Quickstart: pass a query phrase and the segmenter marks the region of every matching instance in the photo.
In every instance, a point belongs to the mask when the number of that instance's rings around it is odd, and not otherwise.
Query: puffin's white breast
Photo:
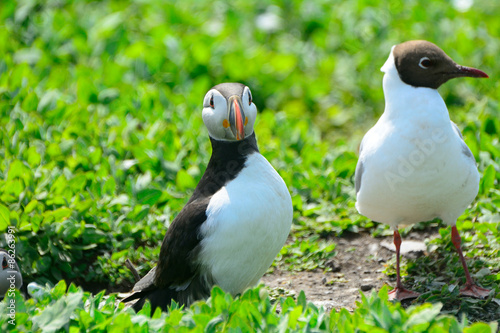
[[[229,293],[236,294],[257,283],[268,268],[284,244],[290,231],[293,214],[291,198],[284,181],[264,157],[259,153],[254,153],[248,156],[245,166],[235,178],[213,195],[207,208],[207,221],[202,225],[201,230],[202,239],[199,259],[203,270],[210,272],[216,283]]]

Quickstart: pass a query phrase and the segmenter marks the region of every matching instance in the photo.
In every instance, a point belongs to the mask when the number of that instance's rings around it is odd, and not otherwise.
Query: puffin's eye
[[[6,259],[4,256],[2,263],[2,269],[6,269],[8,266],[8,264]]]
[[[209,104],[211,108],[214,108],[214,101],[213,94],[210,99]]]
[[[249,101],[249,105],[253,104],[252,103],[252,96],[250,90],[248,92]]]
[[[427,57],[423,57],[420,59],[419,66],[424,69],[428,69],[432,64],[432,61]]]

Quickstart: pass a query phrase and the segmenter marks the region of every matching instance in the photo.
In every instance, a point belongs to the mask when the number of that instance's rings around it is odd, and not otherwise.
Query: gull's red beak
[[[459,76],[471,77],[480,78],[486,78],[490,77],[487,74],[480,70],[475,68],[458,65],[457,66],[457,70],[456,75]]]

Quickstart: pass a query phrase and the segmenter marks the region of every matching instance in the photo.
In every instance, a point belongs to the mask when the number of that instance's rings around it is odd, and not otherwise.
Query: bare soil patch
[[[297,294],[303,289],[308,300],[329,310],[333,308],[337,309],[344,308],[351,310],[356,306],[356,302],[361,300],[360,291],[370,294],[373,289],[378,290],[385,284],[395,285],[395,277],[389,277],[382,272],[389,261],[395,257],[395,253],[387,248],[392,242],[392,237],[373,238],[369,233],[348,233],[341,237],[332,238],[336,245],[336,254],[327,264],[331,269],[330,273],[320,270],[300,272],[293,272],[277,269],[272,274],[267,274],[260,280],[267,286],[285,294]],[[406,244],[417,243],[423,244],[422,240],[428,237],[439,237],[435,230],[430,232],[413,232],[403,240],[402,249]],[[410,248],[403,255],[415,258],[424,254],[423,251]],[[407,242],[411,240],[416,242]]]

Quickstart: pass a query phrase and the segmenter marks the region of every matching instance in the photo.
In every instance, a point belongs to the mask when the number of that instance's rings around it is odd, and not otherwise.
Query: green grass
[[[480,306],[498,308],[500,272],[500,143],[499,80],[498,54],[500,50],[500,6],[493,1],[479,0],[466,12],[457,11],[449,1],[419,0],[387,4],[377,1],[239,1],[87,1],[5,1],[1,4],[0,19],[0,233],[12,224],[16,230],[16,253],[26,281],[55,284],[63,279],[92,291],[128,289],[134,278],[123,264],[128,257],[144,275],[158,257],[159,246],[169,224],[184,205],[203,172],[210,155],[208,134],[201,121],[201,101],[208,88],[223,81],[238,81],[249,85],[260,113],[255,126],[261,152],[281,174],[293,195],[294,215],[292,234],[275,265],[292,270],[324,269],[324,262],[336,253],[331,238],[346,232],[368,231],[374,235],[387,234],[387,228],[367,220],[356,212],[353,177],[360,140],[384,109],[381,68],[392,45],[410,39],[426,39],[436,43],[460,64],[478,67],[490,75],[488,80],[459,79],[439,88],[454,121],[458,123],[482,173],[480,192],[472,206],[459,218],[458,227],[464,237],[464,248],[474,274],[487,267],[489,274],[477,276],[479,283],[496,289],[495,299],[480,302]],[[431,256],[404,263],[410,286],[438,292],[416,301],[443,302],[442,312],[483,320],[472,310],[458,311],[470,302],[431,285],[434,277],[442,279],[447,285],[463,283],[463,273],[452,246],[448,229],[441,229],[442,238],[430,242]],[[70,325],[78,327],[97,318],[80,304],[91,297],[71,286],[67,297],[59,286],[55,296],[45,302],[22,301],[29,318],[65,297],[76,305]],[[135,324],[153,321],[106,305],[103,318],[126,317]],[[291,306],[280,314],[272,314],[278,323],[287,322],[286,312],[300,312],[299,326],[311,320],[303,308]],[[405,323],[413,313],[373,297],[370,302],[378,302]],[[205,305],[196,305],[193,313],[176,310],[165,321],[191,317],[180,324],[192,328],[193,314]],[[364,319],[360,306],[357,317],[344,311],[324,315],[346,323]],[[262,14],[276,15],[279,24],[269,31],[257,26]],[[460,324],[449,317],[437,317],[436,325],[444,328]],[[423,305],[417,311],[437,311],[437,306]],[[221,312],[215,307],[206,318],[215,319]],[[318,319],[321,310],[311,310]],[[229,301],[236,308],[241,301]]]
[[[162,313],[159,309],[152,315],[149,303],[137,314],[131,309],[125,309],[123,304],[116,305],[116,296],[105,297],[103,292],[93,295],[73,285],[66,289],[66,284],[62,281],[52,289],[44,289],[37,300],[26,300],[17,293],[16,298],[18,309],[16,316],[18,330],[50,332],[61,330],[72,332],[86,331],[97,332],[121,332],[125,331],[142,332],[214,332],[222,331],[253,332],[436,332],[478,332],[496,332],[498,324],[477,323],[470,325],[464,315],[461,321],[450,315],[441,315],[442,303],[428,304],[403,309],[399,303],[393,304],[387,301],[387,288],[383,288],[378,295],[374,293],[368,297],[362,294],[362,300],[352,314],[344,309],[327,313],[306,300],[304,293],[300,293],[296,301],[292,297],[282,298],[273,304],[265,288],[259,287],[248,290],[238,298],[234,299],[216,286],[212,291],[211,297],[206,301],[197,302],[187,309],[180,308],[174,303],[167,313]],[[8,318],[3,317],[0,321],[1,327],[6,327]],[[0,310],[5,311],[6,303],[1,303]]]

